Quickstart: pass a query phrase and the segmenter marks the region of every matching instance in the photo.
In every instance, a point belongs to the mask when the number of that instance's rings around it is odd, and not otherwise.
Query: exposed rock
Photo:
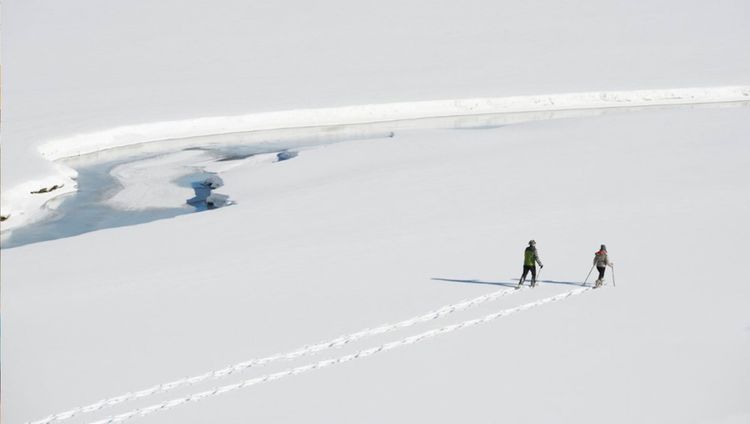
[[[39,194],[48,193],[58,189],[64,187],[64,183],[59,185],[56,184],[51,187],[44,187],[38,190],[29,192],[32,194]]]
[[[299,154],[295,151],[291,151],[285,150],[278,153],[277,154],[277,161],[279,162],[287,160],[294,158]]]

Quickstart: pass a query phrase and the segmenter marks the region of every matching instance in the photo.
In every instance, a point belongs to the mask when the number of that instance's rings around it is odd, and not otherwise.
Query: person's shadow
[[[485,281],[473,279],[472,280],[462,279],[455,279],[441,278],[435,277],[431,280],[438,281],[459,283],[474,284],[481,284],[501,286],[510,287],[517,287],[518,282],[510,281]],[[551,280],[537,280],[538,283],[555,284],[572,285],[581,286],[584,285],[580,282],[559,281]],[[531,280],[527,279],[526,283],[529,283]]]

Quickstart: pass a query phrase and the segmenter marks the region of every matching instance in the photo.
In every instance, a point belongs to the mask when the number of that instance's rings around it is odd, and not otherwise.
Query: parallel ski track
[[[178,406],[231,392],[236,390],[327,367],[367,357],[399,347],[413,344],[443,334],[449,333],[489,322],[502,317],[581,294],[593,289],[592,287],[582,287],[558,295],[545,298],[518,306],[493,313],[481,318],[469,320],[428,331],[406,338],[332,359],[328,359],[255,378],[248,379],[238,383],[218,387],[184,397],[174,399],[106,418],[89,424],[108,424],[119,423],[137,417],[143,417],[161,411],[169,410]]]
[[[198,375],[184,378],[153,386],[149,388],[104,399],[89,405],[74,408],[70,410],[51,415],[43,419],[26,424],[46,424],[63,421],[82,414],[96,411],[125,402],[145,398],[208,380],[220,379],[241,371],[254,367],[262,366],[280,360],[290,360],[300,357],[343,346],[347,344],[364,338],[386,333],[443,317],[517,292],[515,289],[503,289],[494,292],[441,307],[430,312],[392,324],[384,324],[374,328],[366,329],[327,341],[257,359],[253,359],[242,362],[217,370],[211,371]]]

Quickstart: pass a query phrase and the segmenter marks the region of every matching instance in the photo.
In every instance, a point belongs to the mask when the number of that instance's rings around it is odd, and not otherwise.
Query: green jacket
[[[528,246],[525,250],[524,255],[524,266],[534,266],[537,262],[541,266],[543,266],[539,258],[536,248],[532,246]]]

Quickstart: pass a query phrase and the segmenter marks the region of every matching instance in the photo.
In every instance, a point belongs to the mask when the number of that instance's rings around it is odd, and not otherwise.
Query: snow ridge
[[[473,319],[431,330],[396,341],[363,350],[336,358],[323,360],[317,362],[254,378],[248,379],[238,383],[218,387],[184,397],[178,398],[110,417],[89,424],[110,424],[123,422],[132,418],[146,416],[161,411],[167,410],[181,405],[234,391],[240,389],[327,367],[348,362],[355,359],[364,358],[399,347],[409,345],[441,335],[482,324],[539,306],[563,300],[573,296],[582,294],[593,289],[592,287],[582,287],[564,293],[531,302],[512,308],[502,310],[477,319]]]
[[[392,324],[384,324],[377,327],[343,335],[331,340],[304,347],[291,351],[242,362],[217,370],[157,385],[146,389],[101,400],[92,404],[76,408],[49,416],[29,424],[46,424],[63,421],[78,415],[99,410],[125,402],[148,397],[208,380],[219,379],[250,368],[261,366],[280,360],[289,360],[323,351],[328,349],[341,347],[347,344],[364,338],[389,332],[440,318],[518,292],[516,289],[504,289],[444,306],[430,312]]]
[[[52,140],[38,147],[42,156],[49,160],[80,155],[115,147],[119,147],[148,142],[261,130],[356,124],[468,115],[541,111],[692,104],[743,101],[750,101],[750,86],[723,86],[717,87],[608,91],[503,97],[452,99],[357,105],[341,107],[263,112],[236,116],[208,117],[186,120],[158,122],[123,126],[97,132],[75,135]]]

